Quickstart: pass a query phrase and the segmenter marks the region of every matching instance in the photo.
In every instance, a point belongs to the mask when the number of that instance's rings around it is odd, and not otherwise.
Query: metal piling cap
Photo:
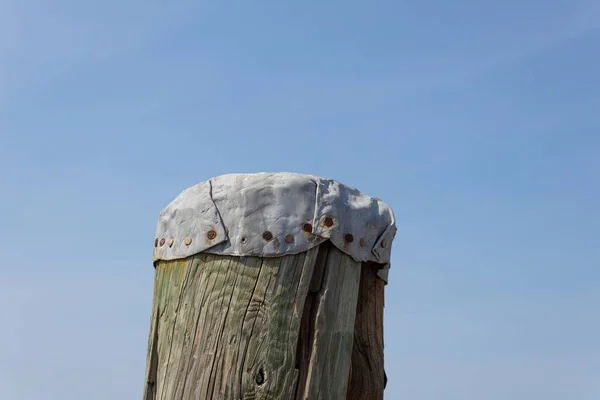
[[[384,264],[377,274],[387,282],[392,241],[396,233],[395,219],[391,208],[380,200],[333,180],[308,175],[292,173],[258,173],[254,174],[231,174],[219,176],[186,189],[161,211],[155,238],[154,261],[179,259],[203,252],[214,254],[240,256],[275,257],[304,252],[328,240],[340,250],[349,255],[356,261]]]

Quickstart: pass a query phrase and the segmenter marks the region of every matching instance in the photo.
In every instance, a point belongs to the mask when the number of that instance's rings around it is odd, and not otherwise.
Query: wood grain
[[[383,327],[384,295],[385,284],[377,275],[377,270],[382,266],[372,263],[365,263],[362,267],[354,333],[351,368],[347,396],[347,400],[382,400],[385,386]]]
[[[321,245],[303,253],[274,258],[240,257],[201,254],[182,260],[157,262],[148,351],[144,400],[201,399],[225,399],[230,400],[279,399],[344,400],[346,396],[353,341],[361,265],[331,245]]]

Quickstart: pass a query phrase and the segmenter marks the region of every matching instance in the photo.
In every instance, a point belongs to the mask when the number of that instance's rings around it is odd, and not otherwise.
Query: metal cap
[[[377,274],[387,282],[392,241],[396,233],[393,211],[383,202],[333,180],[295,173],[258,173],[254,174],[231,174],[219,176],[186,189],[160,213],[154,246],[154,261],[179,259],[203,252],[222,255],[272,257],[301,253],[328,240],[335,246],[358,262],[375,262],[383,265]],[[168,241],[169,246],[159,245],[164,240]]]

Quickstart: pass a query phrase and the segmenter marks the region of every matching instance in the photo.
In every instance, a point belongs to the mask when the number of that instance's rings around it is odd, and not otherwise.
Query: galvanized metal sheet
[[[290,173],[260,173],[256,174],[231,174],[219,176],[185,190],[160,213],[155,240],[154,261],[179,259],[203,252],[214,254],[242,256],[274,257],[303,252],[327,240],[357,261],[383,264],[378,276],[387,281],[392,241],[396,232],[393,212],[385,203],[338,182],[309,175]]]

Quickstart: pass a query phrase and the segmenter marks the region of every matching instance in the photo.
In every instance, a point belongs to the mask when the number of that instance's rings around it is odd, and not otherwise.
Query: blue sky
[[[0,0],[0,247],[1,261],[0,398],[14,400],[141,399],[153,282],[152,245],[158,212],[184,188],[222,173],[290,170],[333,178],[384,200],[395,210],[398,226],[386,299],[386,368],[389,379],[386,399],[435,400],[597,400],[600,396],[600,249],[600,115],[600,3],[592,1],[455,1],[205,2],[30,0]]]

